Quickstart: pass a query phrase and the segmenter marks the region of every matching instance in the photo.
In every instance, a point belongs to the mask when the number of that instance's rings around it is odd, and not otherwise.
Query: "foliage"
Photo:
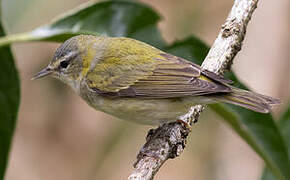
[[[0,49],[0,57],[1,61],[0,70],[0,179],[3,179],[6,167],[7,162],[12,139],[16,121],[20,98],[20,86],[18,74],[17,70],[14,63],[14,59],[11,52],[10,46],[2,46]],[[0,22],[0,36],[6,36],[2,25]]]
[[[279,127],[283,136],[287,146],[288,154],[290,154],[290,106],[288,106],[288,108],[284,114],[281,117],[278,124]],[[263,180],[274,180],[278,179],[278,178],[274,176],[274,174],[268,169],[270,168],[266,168],[263,174],[262,179]],[[283,160],[282,161],[283,163]],[[288,170],[289,172],[289,169]]]

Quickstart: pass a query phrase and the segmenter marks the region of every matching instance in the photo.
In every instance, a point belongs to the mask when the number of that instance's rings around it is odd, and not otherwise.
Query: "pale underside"
[[[110,98],[98,95],[93,92],[86,94],[89,96],[83,97],[89,105],[96,109],[111,115],[120,119],[131,121],[138,123],[152,125],[158,125],[167,122],[172,122],[178,120],[180,116],[185,115],[191,107],[197,104],[203,103],[207,103],[206,98],[190,97],[179,98],[161,99],[155,99],[121,98]],[[208,99],[209,103],[213,101]]]

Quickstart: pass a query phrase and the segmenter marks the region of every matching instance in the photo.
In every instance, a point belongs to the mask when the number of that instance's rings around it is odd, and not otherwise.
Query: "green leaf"
[[[225,122],[229,124],[233,129],[242,138],[263,158],[267,165],[272,171],[275,175],[281,179],[285,179],[290,178],[290,167],[288,159],[287,150],[279,130],[276,125],[271,114],[263,114],[251,111],[237,106],[226,104],[213,104],[208,106],[223,118],[224,118]],[[194,63],[201,64],[207,53],[209,49],[206,45],[199,40],[192,37],[185,40],[177,42],[170,46],[166,48],[167,52],[171,53],[178,56],[185,58],[194,62]],[[237,87],[246,89],[245,85],[239,82],[239,81],[233,73],[228,73],[227,76],[236,82],[233,84]]]
[[[54,41],[61,42],[73,36],[80,34],[106,35],[111,36],[122,36],[131,37],[151,44],[160,48],[164,47],[165,43],[161,36],[157,26],[160,17],[154,10],[147,6],[139,3],[120,1],[108,1],[110,2],[92,3],[88,3],[84,4],[79,7],[61,15],[50,23],[29,32],[11,35],[0,39],[0,46],[6,45],[14,42],[29,41],[34,41],[38,40],[45,41]]]
[[[286,112],[282,115],[278,124],[278,126],[286,143],[288,152],[288,158],[290,158],[290,129],[290,105],[288,105],[288,108]],[[290,172],[290,169],[289,170]]]
[[[7,164],[9,152],[14,130],[16,121],[19,104],[20,98],[20,89],[18,73],[14,63],[14,59],[12,55],[10,47],[6,46],[7,47],[0,47],[0,57],[1,61],[0,70],[0,179],[4,179],[5,172]],[[1,20],[1,14],[0,16],[0,36],[4,36],[5,34]]]
[[[288,151],[288,157],[289,159],[290,151],[290,105],[289,105],[287,110],[286,111],[281,117],[278,125],[282,134],[283,137],[286,143]],[[262,180],[275,180],[277,179],[273,174],[267,167],[264,171],[262,178]],[[287,170],[290,171],[290,169]],[[284,159],[283,161],[285,161]]]
[[[197,64],[201,65],[204,59],[208,53],[209,49],[209,47],[203,42],[199,39],[193,36],[192,36],[182,40],[180,40],[175,42],[171,45],[164,48],[165,51],[177,56],[184,58],[193,62]]]

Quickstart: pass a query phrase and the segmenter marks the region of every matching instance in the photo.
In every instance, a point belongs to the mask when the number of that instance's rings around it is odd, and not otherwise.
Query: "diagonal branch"
[[[205,107],[201,105],[198,105],[191,108],[189,112],[181,118],[181,121],[177,122],[164,124],[156,129],[150,130],[147,135],[146,142],[140,151],[137,157],[137,161],[134,165],[134,170],[128,179],[131,180],[152,180],[154,176],[166,160],[179,156],[185,148],[186,139],[190,131],[190,127],[187,127],[186,124],[190,125],[198,120],[200,114]],[[247,26],[255,9],[256,9],[258,0],[235,0],[232,8],[216,39],[203,63],[201,68],[214,72],[218,74],[222,74],[229,69],[235,56],[241,49],[242,43],[245,36]]]

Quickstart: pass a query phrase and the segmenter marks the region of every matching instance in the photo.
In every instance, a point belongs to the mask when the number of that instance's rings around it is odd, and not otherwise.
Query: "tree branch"
[[[164,124],[156,129],[151,129],[148,133],[146,140],[146,142],[138,154],[136,163],[134,165],[134,170],[128,178],[130,180],[152,180],[154,176],[166,160],[179,156],[185,148],[186,140],[191,128],[187,126],[192,125],[192,121],[196,123],[204,107],[203,105],[198,105],[191,108],[191,109],[186,115],[182,116],[178,122]],[[226,70],[229,70],[235,56],[241,49],[242,43],[245,36],[247,25],[255,9],[256,9],[258,0],[235,0],[232,8],[224,24],[223,24],[218,36],[210,50],[202,65],[202,68],[222,75]]]

